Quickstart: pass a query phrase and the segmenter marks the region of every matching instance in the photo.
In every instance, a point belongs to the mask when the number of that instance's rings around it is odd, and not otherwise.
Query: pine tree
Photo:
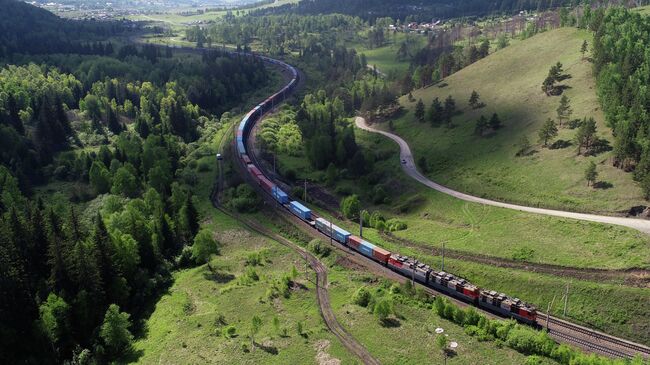
[[[562,121],[565,120],[569,120],[573,112],[570,105],[570,101],[568,97],[565,95],[563,95],[560,100],[560,103],[556,110],[557,114],[557,118],[559,123],[559,126],[562,127]]]
[[[106,107],[106,113],[107,125],[109,129],[109,130],[115,134],[119,134],[122,130],[122,126],[120,122],[119,121],[119,117],[110,102]]]
[[[575,139],[576,143],[578,147],[578,155],[580,155],[583,147],[587,150],[590,148],[596,139],[596,121],[592,118],[587,119],[585,118],[581,124],[576,134]]]
[[[485,116],[481,115],[481,117],[477,120],[475,128],[475,134],[482,136],[486,128],[487,128],[488,122]]]
[[[556,137],[558,133],[558,130],[554,121],[549,117],[538,133],[540,141],[544,143],[544,146],[547,146],[548,141]]]
[[[415,115],[416,119],[420,122],[424,122],[425,111],[425,107],[423,102],[422,99],[419,99],[416,105],[415,111]]]
[[[117,272],[114,260],[114,256],[115,254],[113,244],[103,220],[100,214],[98,213],[95,218],[95,223],[91,239],[96,251],[96,260],[99,272],[103,285],[103,291],[109,295],[114,292],[112,284],[117,277]]]
[[[598,175],[598,173],[596,169],[596,164],[592,161],[591,160],[585,172],[585,178],[587,182],[587,186],[594,185]]]
[[[444,104],[444,118],[447,124],[451,126],[451,121],[456,112],[456,105],[455,101],[451,95],[450,95],[445,99]]]
[[[494,130],[496,130],[502,127],[501,121],[497,114],[498,113],[493,113],[488,123],[488,126]]]
[[[19,112],[19,108],[17,104],[16,100],[13,94],[9,94],[7,101],[9,116],[9,121],[15,130],[21,135],[25,134],[24,126],[20,117]]]
[[[475,90],[473,90],[469,99],[469,104],[472,108],[476,109],[478,107],[479,103],[480,96],[479,95]]]
[[[437,97],[433,99],[431,106],[428,113],[428,119],[430,123],[434,126],[438,126],[441,122],[442,121],[444,112],[443,107],[441,103]]]
[[[542,86],[542,91],[548,96],[549,96],[554,92],[555,88],[555,81],[551,76],[547,76],[547,78],[543,81]]]

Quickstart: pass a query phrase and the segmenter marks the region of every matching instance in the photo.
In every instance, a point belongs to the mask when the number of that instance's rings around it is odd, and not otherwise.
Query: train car
[[[243,143],[243,141],[237,141],[237,145],[238,153],[241,155],[246,154],[246,149]]]
[[[349,238],[351,234],[343,229],[322,218],[317,218],[315,223],[318,230],[328,236],[340,243],[347,244]]]
[[[359,246],[363,240],[363,239],[357,236],[353,235],[351,235],[348,240],[348,246],[358,251],[359,251]]]
[[[261,185],[264,190],[271,194],[272,194],[272,190],[274,186],[276,185],[263,175],[259,175],[258,177],[260,185]]]
[[[277,201],[281,204],[285,204],[288,203],[288,195],[283,191],[282,191],[277,185],[272,188],[272,194],[276,201]]]
[[[387,260],[387,266],[409,278],[416,280],[426,285],[432,271],[428,265],[421,263],[414,259],[394,253],[389,256]]]
[[[309,221],[311,220],[311,210],[303,205],[297,201],[291,201],[289,205],[289,208],[292,213],[302,219],[302,220]]]
[[[262,173],[255,165],[251,164],[246,166],[248,167],[247,168],[250,173],[254,176],[257,177],[264,174],[262,174]]]
[[[505,316],[511,317],[528,324],[536,324],[536,309],[517,298],[509,298],[506,294],[493,291],[481,290],[479,295],[478,306]]]
[[[439,272],[433,270],[429,278],[428,285],[440,291],[442,291],[460,299],[474,303],[476,303],[478,299],[480,289],[472,284],[463,279],[443,271]]]
[[[385,265],[386,265],[389,257],[390,257],[391,254],[392,253],[380,247],[376,246],[373,250],[373,255],[374,259],[375,259]]]
[[[385,265],[391,253],[357,236],[350,235],[348,239],[348,246],[352,248],[366,256],[375,260]]]
[[[252,162],[248,155],[247,154],[243,154],[241,157],[243,162],[247,165],[251,165],[252,163]]]

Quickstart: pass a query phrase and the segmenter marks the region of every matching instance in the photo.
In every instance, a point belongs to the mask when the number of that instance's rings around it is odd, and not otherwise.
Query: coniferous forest
[[[195,239],[199,218],[190,187],[196,182],[187,160],[201,129],[215,123],[213,116],[239,104],[243,96],[268,82],[267,70],[252,58],[239,59],[217,52],[183,55],[161,46],[115,45],[108,38],[124,31],[119,23],[88,23],[67,21],[21,2],[0,1],[0,58],[11,64],[0,71],[0,237],[0,363],[58,363],[71,358],[109,362],[123,355],[130,321],[137,322],[170,282],[170,271],[178,265],[182,247]],[[73,185],[73,205],[43,194],[41,187],[50,184]]]

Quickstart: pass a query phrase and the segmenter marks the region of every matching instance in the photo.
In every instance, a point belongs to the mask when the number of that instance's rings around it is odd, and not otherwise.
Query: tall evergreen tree
[[[21,135],[25,134],[24,126],[19,114],[19,108],[17,104],[16,100],[13,94],[9,94],[7,101],[8,110],[9,114],[9,122],[17,132]]]
[[[425,111],[425,107],[423,102],[422,99],[419,99],[416,105],[414,114],[416,118],[419,122],[424,122]]]

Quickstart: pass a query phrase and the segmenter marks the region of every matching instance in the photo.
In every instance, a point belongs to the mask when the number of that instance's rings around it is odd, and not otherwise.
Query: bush
[[[382,299],[374,306],[374,310],[373,311],[375,315],[379,320],[381,323],[385,322],[389,315],[393,313],[393,307],[392,302],[388,299]]]
[[[407,225],[406,223],[395,218],[392,218],[385,223],[388,231],[393,232],[407,229]]]
[[[543,362],[542,358],[538,356],[534,355],[532,355],[527,357],[524,363],[524,365],[541,365]]]
[[[362,307],[367,307],[370,302],[371,298],[372,300],[372,295],[365,287],[361,287],[354,294],[352,299],[353,303]]]
[[[224,337],[228,338],[232,338],[236,337],[236,327],[233,325],[228,325],[223,331],[223,333]]]
[[[194,260],[192,258],[192,247],[190,246],[184,246],[181,252],[176,258],[176,266],[180,268],[185,268],[190,267],[194,264]]]
[[[341,210],[344,216],[349,219],[358,219],[360,211],[360,203],[359,199],[357,195],[352,195],[345,198],[341,203]]]
[[[323,244],[323,242],[318,239],[313,239],[315,240],[310,241],[308,245],[308,249],[315,254],[321,256],[321,257],[325,257],[329,256],[331,252],[331,248],[327,245]]]

